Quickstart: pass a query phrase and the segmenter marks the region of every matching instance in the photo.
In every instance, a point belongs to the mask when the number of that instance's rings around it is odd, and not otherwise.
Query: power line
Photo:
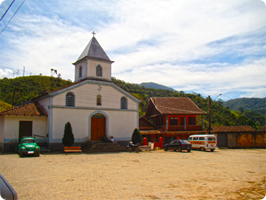
[[[0,20],[1,21],[6,14],[10,7],[11,7],[15,0],[13,0],[3,15]]]
[[[23,0],[23,1],[19,7],[16,11],[12,16],[8,22],[5,26],[4,29],[0,32],[0,36],[2,33],[5,29],[9,23],[15,15],[17,12],[21,7],[25,1],[26,0]]]

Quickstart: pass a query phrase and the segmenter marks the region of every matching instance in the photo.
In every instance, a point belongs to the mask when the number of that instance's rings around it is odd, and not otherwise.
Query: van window
[[[217,139],[214,137],[210,137],[209,136],[208,141],[215,141]]]
[[[199,137],[199,140],[204,141],[205,139],[205,137]]]
[[[193,140],[198,140],[198,137],[194,137]]]
[[[188,140],[193,140],[193,138],[191,137],[189,137]]]

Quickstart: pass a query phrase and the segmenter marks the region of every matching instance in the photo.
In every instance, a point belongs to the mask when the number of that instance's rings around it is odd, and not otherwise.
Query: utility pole
[[[209,134],[211,134],[211,114],[210,103],[211,105],[210,98],[210,94],[208,97],[208,108],[209,122]]]
[[[23,78],[25,74],[25,65],[23,68]]]
[[[210,94],[208,97],[208,108],[209,122],[209,134],[211,134],[211,103]],[[218,97],[222,95],[223,94],[219,94],[214,100],[214,102],[217,98]]]

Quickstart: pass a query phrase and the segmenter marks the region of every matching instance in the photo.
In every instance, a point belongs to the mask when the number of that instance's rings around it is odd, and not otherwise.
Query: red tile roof
[[[207,114],[207,113],[199,108],[190,98],[184,97],[151,97],[150,100],[153,104],[160,114],[197,114],[195,115],[203,114]]]
[[[211,129],[212,127],[213,131],[217,133],[218,132],[241,132],[252,131],[256,131],[250,126],[212,126]]]
[[[30,103],[21,105],[21,106],[13,108],[13,109],[8,110],[1,112],[0,111],[0,115],[16,115],[33,116],[48,116],[48,115],[44,108],[37,102],[32,102]]]
[[[264,126],[259,130],[262,131],[266,131],[266,125]]]

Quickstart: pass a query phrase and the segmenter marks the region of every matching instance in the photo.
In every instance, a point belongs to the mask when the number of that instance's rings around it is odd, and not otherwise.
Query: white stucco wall
[[[90,77],[100,78],[96,76],[96,68],[99,64],[102,68],[102,77],[99,77],[105,79],[106,79],[110,81],[111,79],[111,63],[105,62],[93,61],[89,60],[91,61],[88,61],[87,67],[88,71],[87,69],[87,76]]]
[[[134,129],[138,127],[138,111],[125,111],[127,110],[119,111],[101,110],[101,111],[86,109],[80,109],[58,108],[53,108],[53,116],[52,125],[53,123],[52,136],[50,142],[55,143],[60,142],[63,137],[65,124],[70,121],[72,129],[76,142],[81,142],[90,139],[90,118],[92,115],[92,113],[99,112],[105,115],[106,119],[106,134],[108,137],[113,136],[117,140],[130,140],[132,134]]]
[[[133,109],[136,110],[138,104],[132,100],[116,89],[111,86],[106,85],[90,84],[85,84],[80,86],[73,89],[67,91],[58,95],[53,98],[53,106],[65,106],[66,93],[71,92],[74,94],[75,100],[75,107],[95,107],[104,109],[105,108],[120,109],[120,101],[122,97],[126,97],[128,104],[128,108],[129,110]],[[96,105],[97,97],[98,93],[102,98],[102,104],[103,105],[99,106]]]
[[[113,136],[115,140],[130,140],[130,139],[135,128],[139,128],[138,125],[138,112],[122,111],[124,112],[107,112],[107,113],[109,117],[109,136]]]
[[[84,61],[75,65],[75,82],[79,81],[85,78],[100,78],[111,81],[111,63],[102,61],[86,60],[84,60]],[[96,68],[99,64],[102,68],[102,77],[97,77],[96,74]],[[79,77],[79,68],[82,67],[82,77]]]
[[[47,113],[49,112],[48,105],[49,107],[49,97],[46,98],[39,101],[38,102],[41,106],[42,104],[43,109],[44,108]]]
[[[83,79],[87,76],[87,72],[86,61],[85,61],[81,63],[80,63],[75,66],[75,81],[78,81]],[[82,67],[82,77],[79,77],[79,68]]]
[[[11,140],[16,141],[18,141],[19,135],[19,121],[32,121],[32,133],[34,137],[34,134],[46,137],[47,132],[48,134],[47,127],[47,117],[43,116],[17,116],[9,115],[11,116],[4,115],[4,122],[5,120],[4,129],[4,139],[7,141]]]

